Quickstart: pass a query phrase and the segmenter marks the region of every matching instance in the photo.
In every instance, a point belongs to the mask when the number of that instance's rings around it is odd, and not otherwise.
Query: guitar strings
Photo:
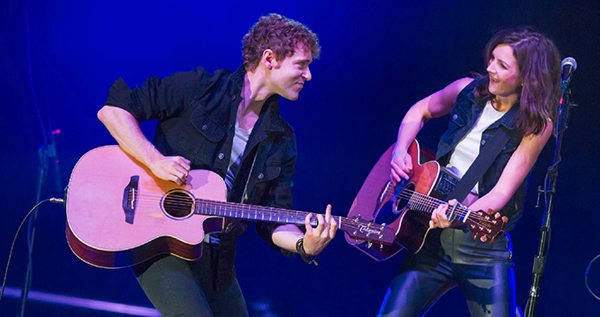
[[[198,205],[205,210],[208,208],[210,212],[201,214],[227,217],[227,209],[232,208],[238,210],[237,214],[241,213],[243,218],[243,212],[254,213],[255,217],[248,216],[244,219],[278,222],[290,223],[303,224],[306,216],[309,212],[290,210],[267,206],[256,206],[230,202],[216,201],[201,199],[195,199],[190,196],[184,195],[171,195],[168,199],[170,210],[176,212],[180,212],[186,214],[190,212],[196,212],[197,209],[192,210],[192,203]],[[446,202],[405,188],[397,195],[419,205],[432,208],[438,207],[434,203],[442,204]],[[386,226],[379,226],[370,222],[360,224],[357,219],[334,216],[341,222],[340,227],[346,229],[345,231],[358,231],[366,227],[376,230],[385,230]],[[136,195],[139,203],[153,202],[155,206],[160,204],[164,199],[164,195],[156,195],[139,193]],[[469,223],[479,226],[481,222],[493,222],[487,218],[483,218],[473,212],[473,218],[479,218],[479,223],[467,217]],[[466,216],[465,206],[459,205],[456,214]],[[393,191],[389,186],[384,194],[389,194]],[[311,220],[311,225],[316,224],[316,215]],[[387,227],[390,232],[394,228]],[[380,235],[386,234],[380,231]],[[372,240],[372,237],[365,238]],[[229,215],[231,218],[231,211]]]
[[[247,205],[229,202],[215,202],[219,208],[225,205],[236,206],[236,209],[242,209],[249,212],[273,213],[275,212],[286,215],[286,219],[289,223],[289,217],[302,217],[297,222],[302,223],[305,216],[304,212],[276,208],[267,206],[255,207],[251,205]],[[399,196],[422,206],[434,209],[440,204],[446,203],[444,201],[404,188]],[[184,212],[190,210],[191,197],[187,196],[172,195],[169,199],[170,207],[177,206],[181,207],[172,210],[175,211]],[[483,217],[476,213],[472,213],[473,219],[467,219],[468,222],[477,225],[488,223],[493,223],[494,219],[487,217]],[[469,210],[459,205],[456,214],[465,217]],[[142,194],[138,194],[138,198],[151,198],[157,201],[162,200],[162,196],[150,196]],[[349,226],[356,228],[361,228],[351,219],[347,219],[351,222],[342,221],[342,225]],[[208,200],[203,200],[197,199],[196,202],[211,202]],[[388,187],[386,191],[388,195],[393,188]],[[221,215],[225,215],[221,209]],[[268,211],[263,211],[266,209],[271,209]],[[313,218],[311,222],[317,220]],[[428,201],[433,199],[435,202]],[[432,211],[424,211],[429,213]],[[279,215],[279,219],[283,218]],[[479,220],[474,222],[474,219]],[[215,212],[219,212],[217,209]],[[257,217],[253,219],[259,219]]]
[[[408,204],[415,209],[423,212],[432,213],[435,208],[442,204],[446,203],[446,202],[439,200],[432,202],[428,200],[432,197],[415,192],[414,194],[408,193],[401,193],[399,196],[408,200]],[[467,217],[466,221],[477,224],[485,224],[487,223],[494,224],[495,219],[493,219],[488,215],[482,215],[479,213],[471,211],[465,206],[460,203],[455,209],[455,215],[463,219]]]
[[[419,211],[430,213],[441,204],[447,203],[446,202],[435,198],[406,188],[404,188],[398,196],[407,200],[408,200],[410,206],[412,201],[413,205],[421,206],[425,208],[429,208],[433,210],[421,210]],[[471,216],[466,220],[470,223],[477,225],[488,223],[494,224],[495,219],[491,219],[489,216],[481,215],[476,212],[471,212]],[[469,213],[469,209],[460,203],[457,207],[456,214],[463,217]],[[388,186],[385,192],[386,195],[392,194],[395,189]]]
[[[445,201],[437,199],[437,198],[420,193],[410,189],[404,188],[398,196],[407,200],[410,202],[416,203],[417,205],[434,209],[440,205],[446,203]],[[473,219],[468,219],[466,220],[478,225],[482,222],[492,223],[493,225],[495,219],[490,219],[490,217],[483,216],[475,212],[471,212]],[[469,209],[460,203],[457,207],[456,214],[463,217],[469,213]],[[388,186],[385,191],[385,195],[393,194],[394,188]],[[419,210],[425,212],[430,213],[434,210]],[[471,221],[475,219],[479,221]]]
[[[220,202],[216,201],[207,207],[213,207],[234,206],[243,211],[252,212],[259,212],[261,215],[269,213],[271,218],[274,212],[285,215],[287,222],[289,222],[289,217],[300,218],[295,221],[302,223],[306,213],[298,211],[282,209],[267,206],[253,207],[250,205],[228,202]],[[441,204],[446,202],[424,194],[404,188],[398,196],[408,200],[410,206],[421,206],[425,209],[429,208],[434,209]],[[192,198],[190,196],[172,195],[169,198],[169,206],[176,212],[186,212],[190,210]],[[465,221],[477,225],[488,223],[494,223],[495,219],[472,212],[470,217]],[[455,212],[459,216],[463,217],[467,215],[470,210],[459,204]],[[146,194],[138,194],[138,199],[147,198],[153,199],[155,202],[163,200],[163,196],[149,196]],[[355,228],[360,228],[360,224],[356,224],[354,220],[348,218],[349,222],[342,221],[341,225],[348,226]],[[385,194],[389,194],[396,189],[389,186],[387,186]],[[222,210],[215,210],[216,214],[226,216]],[[196,199],[196,203],[210,202],[212,201]],[[426,212],[431,213],[433,210],[420,210]],[[315,218],[311,219],[311,225],[316,219]],[[278,216],[281,220],[284,216]],[[260,217],[254,217],[255,220]],[[247,218],[252,220],[252,217]]]
[[[286,219],[289,223],[289,217],[300,217],[304,218],[304,212],[282,209],[267,206],[257,207],[250,205],[238,204],[230,202],[216,202],[220,208],[224,205],[235,206],[243,211],[254,212],[260,212],[264,214],[267,212],[271,213],[275,212],[286,215]],[[441,204],[445,202],[430,196],[425,195],[421,193],[404,188],[399,195],[402,198],[404,198],[416,205],[434,209]],[[170,195],[169,200],[169,204],[171,208],[176,207],[171,211],[180,212],[185,212],[191,209],[191,196]],[[483,222],[493,223],[494,220],[487,217],[483,217],[476,213],[472,213],[473,219],[466,219],[471,223],[479,225]],[[463,217],[468,213],[468,209],[459,204],[456,214]],[[138,194],[139,199],[147,197],[152,198],[156,201],[161,201],[163,197],[153,196],[149,197],[148,195]],[[394,188],[387,187],[386,194],[390,194]],[[196,202],[210,202],[207,200],[203,200],[197,199]],[[431,213],[431,211],[425,210],[421,210],[425,212]],[[303,223],[300,218],[297,222]],[[350,225],[343,222],[342,225]],[[271,209],[268,211],[263,211],[266,209]],[[218,213],[219,209],[214,211]],[[283,218],[280,215],[279,219]],[[316,219],[311,219],[311,222]],[[474,222],[474,219],[479,220]]]
[[[445,203],[444,201],[404,188],[400,194],[401,197],[425,207],[435,208],[440,205]],[[190,202],[194,200],[194,198],[186,195],[171,195],[169,198],[169,205],[178,205],[186,208],[190,206]],[[244,209],[248,209],[253,205],[248,205],[231,202],[218,202],[216,203],[234,206]],[[293,210],[281,209],[265,206],[258,207],[261,209],[271,208],[280,212],[286,212],[284,213],[294,212]],[[388,186],[386,189],[386,194],[393,194],[394,188]],[[163,200],[163,196],[158,196],[154,195],[150,198],[155,198],[159,200]],[[151,197],[146,194],[137,193],[138,197]],[[463,215],[467,213],[468,209],[466,211],[460,210],[458,211]],[[207,200],[195,199],[197,201],[209,201]],[[434,200],[434,202],[430,202],[427,200]],[[294,211],[297,213],[304,213],[302,212]],[[456,208],[459,208],[463,205],[460,205]]]
[[[204,215],[211,215],[227,217],[227,211],[221,208],[227,208],[244,209],[237,214],[244,212],[266,214],[282,214],[285,216],[276,216],[277,219],[286,219],[286,222],[290,223],[290,218],[298,220],[295,222],[303,224],[306,216],[309,212],[284,209],[267,206],[259,206],[247,205],[239,203],[229,202],[214,201],[202,199],[195,199],[195,203],[209,208],[213,208],[214,212],[210,213],[200,213]],[[381,230],[385,228],[380,225],[369,222],[360,223],[355,219],[337,216],[331,216],[341,221],[342,226],[354,229],[360,229],[366,226],[370,228]],[[180,212],[191,211],[191,197],[173,196],[169,198],[171,207],[176,207],[171,211]],[[140,203],[153,203],[154,206],[163,200],[163,195],[140,194],[136,194]],[[317,224],[316,212],[311,212],[315,214],[311,219],[311,224]],[[251,219],[262,220],[262,217],[249,217],[246,219]],[[281,222],[272,220],[272,216],[270,222]]]
[[[409,202],[413,202],[423,207],[427,207],[435,209],[440,205],[447,203],[434,197],[423,194],[416,191],[405,188],[404,187],[400,193],[399,192],[399,197],[408,200]],[[390,193],[393,197],[393,193],[395,190],[395,188],[387,186],[385,193],[387,197]],[[462,204],[458,204],[460,205],[456,208],[464,208]],[[433,212],[426,210],[420,210],[426,212]],[[463,210],[459,210],[459,212],[463,212]]]

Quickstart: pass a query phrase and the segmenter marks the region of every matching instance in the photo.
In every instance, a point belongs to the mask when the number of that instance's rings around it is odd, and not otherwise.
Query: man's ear
[[[263,51],[261,58],[261,62],[263,62],[266,68],[270,70],[271,70],[277,66],[277,62],[276,59],[275,54],[271,49],[267,49]]]

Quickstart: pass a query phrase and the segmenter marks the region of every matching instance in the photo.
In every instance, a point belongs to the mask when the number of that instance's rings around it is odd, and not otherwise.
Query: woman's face
[[[488,89],[490,93],[499,97],[509,97],[517,94],[522,84],[522,80],[518,64],[511,46],[507,44],[501,44],[495,47],[488,62],[487,71],[489,75],[489,82]]]

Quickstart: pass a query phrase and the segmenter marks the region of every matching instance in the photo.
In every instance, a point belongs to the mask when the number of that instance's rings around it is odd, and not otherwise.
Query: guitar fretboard
[[[445,202],[430,196],[427,196],[415,193],[409,198],[408,203],[409,209],[421,211],[430,214],[441,204],[444,204]],[[454,206],[449,206],[449,207],[446,213],[447,216],[450,221],[455,221],[463,222],[467,221],[470,213],[469,209],[463,205],[458,203]]]
[[[196,200],[195,213],[205,215],[225,217],[269,222],[280,223],[303,225],[308,212],[284,209],[274,207],[247,205],[239,203],[210,201],[208,200]],[[313,215],[310,222],[311,225],[315,226],[319,223],[314,215]]]
[[[264,206],[249,205],[238,203],[213,201],[198,199],[195,202],[194,213],[203,215],[225,217],[268,222],[277,223],[303,225],[305,224],[305,219],[309,212],[293,210]],[[394,240],[395,234],[394,230],[382,224],[376,224],[359,219],[352,219],[339,216],[335,216],[339,229],[346,232],[352,236],[369,240],[374,240],[391,244]],[[318,220],[314,212],[311,218],[309,224],[314,227],[318,225]]]

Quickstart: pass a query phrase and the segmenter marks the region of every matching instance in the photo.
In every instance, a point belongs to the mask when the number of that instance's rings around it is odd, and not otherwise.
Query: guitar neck
[[[204,215],[242,219],[284,224],[289,224],[304,225],[308,212],[271,207],[250,205],[228,202],[222,202],[197,199],[195,202],[194,213]],[[354,237],[365,240],[382,242],[388,244],[394,243],[396,231],[383,224],[376,224],[357,218],[352,219],[339,216],[333,216],[337,223],[339,229]],[[312,227],[318,226],[318,220],[314,212],[309,222]]]
[[[213,201],[197,199],[195,206],[195,213],[204,215],[224,217],[260,221],[287,224],[303,225],[305,222],[305,218],[308,212],[298,211],[272,207],[248,205],[239,203]],[[318,224],[317,218],[313,215],[311,219],[310,224],[314,226]]]
[[[440,205],[446,203],[445,201],[429,196],[423,195],[417,195],[416,193],[408,200],[408,205],[411,210],[416,210],[430,214]],[[446,214],[449,220],[452,221],[466,222],[469,218],[471,211],[465,206],[459,203],[453,206],[450,206],[446,212]]]

